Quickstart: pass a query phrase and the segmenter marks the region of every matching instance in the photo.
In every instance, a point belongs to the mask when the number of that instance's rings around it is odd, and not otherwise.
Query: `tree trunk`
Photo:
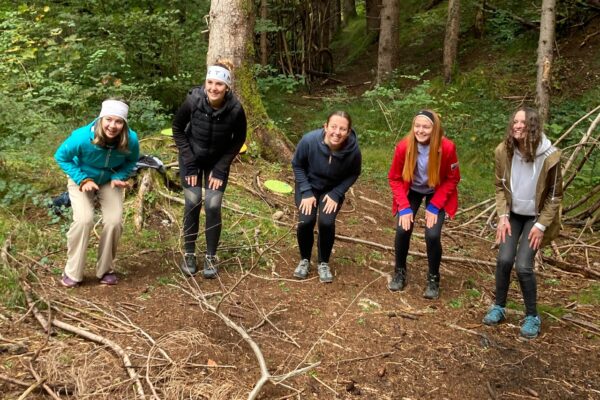
[[[332,31],[331,38],[333,38],[335,34],[337,34],[341,28],[341,0],[331,0],[331,21]]]
[[[229,58],[233,63],[235,68],[234,73],[235,91],[243,105],[248,119],[248,125],[253,131],[249,133],[249,141],[255,142],[259,148],[260,155],[270,161],[288,162],[291,158],[293,153],[293,146],[278,129],[274,128],[268,116],[261,100],[253,73],[253,64],[251,55],[254,51],[253,45],[254,29],[254,8],[252,0],[220,0],[218,1],[211,1],[209,29],[209,45],[207,55],[207,64],[212,65],[218,58]]]
[[[366,11],[367,33],[379,32],[380,22],[380,17],[382,0],[365,0]]]
[[[350,19],[357,17],[356,7],[355,0],[343,0],[343,19],[344,25],[348,25]]]
[[[267,36],[267,32],[263,30],[260,34],[260,55],[261,65],[265,67],[268,63],[268,57]],[[268,15],[268,9],[267,0],[261,0],[260,9],[260,16],[263,21],[267,19]]]
[[[540,22],[540,30],[538,46],[537,69],[536,96],[536,101],[542,126],[547,120],[549,112],[551,70],[553,59],[553,51],[555,36],[555,10],[556,0],[543,0]]]
[[[448,16],[444,43],[443,64],[444,83],[450,83],[452,78],[452,72],[456,59],[457,49],[460,27],[460,0],[449,0],[448,7]]]
[[[388,80],[391,72],[398,66],[399,56],[399,38],[398,34],[399,24],[399,0],[383,0],[382,4],[378,54],[377,84],[381,84]]]

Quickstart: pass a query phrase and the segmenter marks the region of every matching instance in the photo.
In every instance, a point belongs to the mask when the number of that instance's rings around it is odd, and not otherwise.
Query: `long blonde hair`
[[[414,118],[409,133],[404,137],[407,141],[407,147],[402,175],[403,180],[408,181],[412,181],[414,177],[414,172],[416,164],[418,152],[417,147],[417,142],[414,131],[414,124],[415,120],[423,111],[433,116],[433,127],[429,146],[428,177],[428,183],[429,187],[434,187],[440,184],[440,169],[442,153],[441,152],[441,143],[444,132],[439,115],[431,109],[424,109],[417,114]]]

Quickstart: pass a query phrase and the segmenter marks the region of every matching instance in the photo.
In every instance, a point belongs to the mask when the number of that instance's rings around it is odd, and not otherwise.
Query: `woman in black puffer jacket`
[[[202,202],[202,186],[205,190],[205,210],[206,214],[205,233],[207,247],[204,262],[203,277],[211,279],[217,275],[216,254],[221,231],[221,210],[223,194],[227,185],[230,165],[240,150],[246,138],[247,123],[244,109],[231,90],[231,79],[232,63],[227,60],[219,60],[216,64],[209,67],[204,85],[190,90],[186,99],[179,109],[173,122],[173,136],[179,152],[180,175],[184,189],[185,205],[183,222],[184,258],[180,268],[185,275],[192,276],[197,272],[195,245],[198,234],[200,213]]]

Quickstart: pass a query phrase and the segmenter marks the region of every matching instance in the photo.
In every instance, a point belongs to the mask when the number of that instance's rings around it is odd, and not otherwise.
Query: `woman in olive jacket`
[[[537,287],[534,269],[534,258],[538,249],[547,244],[558,235],[560,227],[560,206],[562,198],[562,177],[560,161],[561,152],[551,144],[542,132],[537,111],[528,107],[522,107],[515,111],[509,120],[505,140],[495,149],[496,197],[496,210],[499,217],[496,238],[499,248],[496,270],[496,301],[482,321],[488,325],[495,325],[505,319],[505,308],[512,267],[515,266],[525,304],[526,314],[521,330],[521,336],[534,339],[540,332],[541,322],[537,312]]]

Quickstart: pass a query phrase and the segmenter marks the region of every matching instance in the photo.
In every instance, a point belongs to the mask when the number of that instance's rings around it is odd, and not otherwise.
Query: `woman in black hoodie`
[[[335,237],[335,219],[343,203],[347,191],[357,179],[361,171],[361,155],[355,131],[353,129],[350,115],[343,111],[336,111],[329,115],[323,128],[312,131],[304,135],[298,144],[292,162],[295,179],[295,201],[299,211],[299,221],[297,229],[297,238],[300,250],[301,260],[293,273],[296,278],[305,279],[309,273],[312,248],[314,240],[313,231],[318,217],[318,273],[321,282],[327,283],[332,282],[333,278],[329,265],[329,260]]]
[[[203,272],[204,278],[215,278],[217,273],[216,262],[216,253],[221,231],[221,209],[223,194],[227,185],[230,165],[246,140],[246,117],[243,107],[231,91],[232,78],[231,73],[233,66],[229,60],[219,60],[216,64],[209,67],[204,85],[192,88],[177,113],[173,122],[173,136],[179,151],[180,174],[184,189],[185,203],[183,223],[184,258],[180,268],[185,275],[192,276],[197,272],[195,252],[195,243],[198,235],[200,211],[202,203],[202,185],[205,189],[206,215],[205,233],[207,246]]]

